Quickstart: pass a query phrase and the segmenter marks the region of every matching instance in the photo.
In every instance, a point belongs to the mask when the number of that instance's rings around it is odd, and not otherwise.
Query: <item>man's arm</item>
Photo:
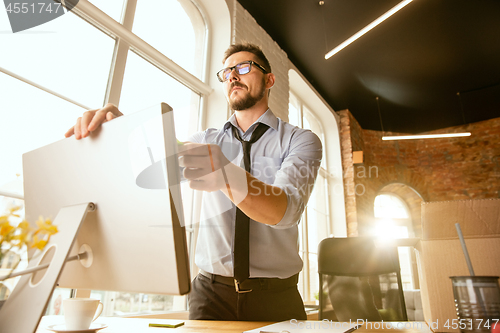
[[[292,140],[289,155],[285,158],[273,184],[267,184],[259,180],[240,167],[230,163],[217,145],[186,143],[180,149],[180,165],[184,167],[184,178],[188,180],[192,189],[210,192],[220,190],[247,215],[253,220],[270,225],[275,225],[282,221],[279,226],[288,227],[298,221],[306,205],[319,168],[322,153],[320,140],[314,133],[307,131]]]
[[[259,222],[270,225],[275,225],[279,223],[285,214],[287,208],[288,202],[286,194],[281,188],[267,184],[257,179],[247,172],[246,174],[247,182],[247,191],[248,193],[244,200],[239,203],[238,206],[244,213],[252,219]],[[226,191],[222,190],[227,195]]]
[[[249,217],[254,220],[266,224],[275,225],[280,221],[286,211],[287,203],[286,195],[279,187],[275,187],[258,180],[242,168],[231,163],[222,152],[219,146],[215,145],[191,143],[184,143],[179,149],[179,164],[184,168],[183,175],[189,182],[191,188],[197,190],[211,192],[220,190]]]

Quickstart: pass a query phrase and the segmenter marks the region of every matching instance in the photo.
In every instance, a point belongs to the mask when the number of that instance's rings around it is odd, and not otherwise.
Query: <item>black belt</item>
[[[298,282],[298,273],[288,278],[283,279],[275,278],[249,278],[241,282],[237,282],[234,278],[217,275],[200,270],[200,274],[206,277],[212,281],[212,282],[216,282],[230,286],[234,286],[237,293],[243,293],[250,292],[256,290],[284,289],[289,287],[296,286]]]

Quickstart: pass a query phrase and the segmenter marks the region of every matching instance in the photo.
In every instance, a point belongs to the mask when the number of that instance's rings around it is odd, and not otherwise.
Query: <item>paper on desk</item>
[[[292,319],[292,320],[285,321],[273,324],[259,328],[243,332],[244,333],[279,333],[283,332],[296,333],[343,333],[348,331],[351,332],[357,328],[356,322],[335,322],[327,320],[319,321],[300,321]]]

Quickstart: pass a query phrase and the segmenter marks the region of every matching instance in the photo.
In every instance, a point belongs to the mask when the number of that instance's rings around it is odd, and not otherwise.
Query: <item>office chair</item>
[[[372,237],[351,237],[349,238],[327,238],[320,242],[318,252],[319,294],[319,320],[325,319],[343,321],[355,321],[359,319],[370,321],[408,321],[403,293],[397,248],[393,246],[376,246]]]

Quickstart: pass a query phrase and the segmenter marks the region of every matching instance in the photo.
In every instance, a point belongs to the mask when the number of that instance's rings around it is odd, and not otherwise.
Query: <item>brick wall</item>
[[[340,131],[341,151],[344,187],[345,209],[346,213],[347,233],[347,237],[354,237],[358,235],[357,214],[357,200],[355,192],[354,167],[352,153],[354,151],[359,150],[358,144],[362,143],[352,139],[360,136],[356,133],[356,121],[348,111],[341,111],[337,113],[340,115],[339,133]],[[356,147],[352,148],[354,144]]]
[[[425,201],[433,201],[490,198],[500,197],[500,129],[500,118],[434,131],[428,133],[461,132],[469,131],[473,134],[469,137],[441,139],[386,141],[381,140],[382,132],[362,129],[348,110],[339,112],[341,119],[341,132],[349,132],[349,137],[342,137],[344,168],[352,167],[354,183],[358,190],[355,194],[357,233],[362,234],[367,232],[373,221],[373,204],[375,196],[388,185],[393,183],[404,184],[411,188]],[[349,165],[349,160],[345,158],[350,145],[352,150],[364,150],[364,163],[360,165]],[[398,133],[383,133],[387,135],[395,135]],[[416,233],[419,229],[419,225],[415,225]],[[418,212],[413,219],[419,218]],[[361,187],[365,190],[361,194]]]
[[[269,105],[275,115],[283,120],[288,121],[289,85],[288,71],[289,69],[289,63],[287,55],[267,33],[263,28],[259,26],[255,20],[236,0],[226,0],[232,16],[232,43],[247,42],[253,43],[261,47],[269,61],[273,72],[276,77],[276,82],[274,86],[271,90]]]

